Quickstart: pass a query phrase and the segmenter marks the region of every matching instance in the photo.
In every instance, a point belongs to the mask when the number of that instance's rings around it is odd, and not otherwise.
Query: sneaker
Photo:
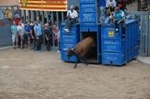
[[[118,32],[118,28],[116,28],[116,32]]]
[[[41,50],[37,50],[37,51],[34,52],[36,53],[41,53],[42,51]]]
[[[63,29],[67,32],[69,32],[69,29]]]

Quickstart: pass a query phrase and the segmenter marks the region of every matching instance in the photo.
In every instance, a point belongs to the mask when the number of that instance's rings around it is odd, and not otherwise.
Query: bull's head
[[[67,55],[68,61],[73,54],[74,56],[74,49],[73,48],[71,49],[70,47],[67,51]]]

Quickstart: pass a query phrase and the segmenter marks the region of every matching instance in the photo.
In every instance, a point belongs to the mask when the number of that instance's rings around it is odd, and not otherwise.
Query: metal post
[[[141,0],[138,0],[138,11],[142,10],[141,9]]]
[[[37,10],[36,13],[36,21],[39,21],[39,15]]]
[[[22,12],[22,17],[21,15],[23,22],[25,19],[24,14],[25,16],[24,11],[23,9]]]
[[[14,8],[15,7],[11,6],[12,18],[14,15],[14,14],[13,11],[14,13]]]
[[[51,12],[51,16],[52,26],[54,23],[54,12]]]
[[[17,12],[21,17],[21,10],[19,10],[19,6],[17,6]]]
[[[64,23],[64,12],[61,12],[62,23],[63,21]]]
[[[24,9],[23,11],[24,15],[23,19],[24,17],[23,22],[25,22],[26,18],[26,14]]]
[[[34,18],[34,14],[32,10],[31,13],[31,21],[32,21],[36,20]]]
[[[28,19],[29,21],[29,14],[28,10],[25,10],[26,16],[25,16],[26,18],[25,23]]]
[[[148,55],[150,58],[150,28],[148,28]],[[148,13],[148,27],[150,27],[150,10]]]
[[[41,19],[43,25],[44,23],[44,12],[42,10],[40,13],[42,16],[42,21]]]
[[[48,11],[44,11],[44,15],[46,18],[46,23],[48,23]]]
[[[29,17],[28,21],[31,21],[31,12],[32,11],[28,10],[28,15],[29,13],[28,19]]]
[[[56,21],[57,21],[56,25],[59,26],[59,21],[60,23],[59,16],[59,12],[56,12]]]
[[[55,46],[54,37],[54,33],[52,31],[52,45],[53,49]],[[51,17],[52,25],[54,25],[54,12],[51,12]]]

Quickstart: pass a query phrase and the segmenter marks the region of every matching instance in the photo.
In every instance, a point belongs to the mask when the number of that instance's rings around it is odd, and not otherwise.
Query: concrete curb
[[[0,47],[0,50],[9,49],[13,47],[11,46],[3,46],[5,47]]]
[[[144,57],[138,56],[137,59],[139,61],[142,63],[149,65],[150,65],[150,57]]]

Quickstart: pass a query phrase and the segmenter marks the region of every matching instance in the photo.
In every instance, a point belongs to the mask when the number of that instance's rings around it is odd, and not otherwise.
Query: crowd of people
[[[18,24],[17,25],[14,21],[13,24],[11,27],[12,39],[14,49],[19,48],[24,48],[25,43],[28,47],[33,49],[37,51],[41,51],[41,45],[43,41],[43,37],[44,37],[46,42],[45,42],[47,50],[47,51],[51,51],[52,39],[54,39],[54,42],[60,42],[59,39],[60,32],[59,31],[59,27],[58,27],[55,25],[51,26],[47,23],[43,26],[37,21],[33,22],[29,22],[29,21],[24,25],[21,20],[20,20]],[[126,4],[125,0],[99,0],[99,17],[99,21],[101,24],[105,24],[114,23],[116,31],[118,31],[118,27],[121,22],[122,25],[122,23],[124,24],[126,13],[127,13]],[[71,25],[80,21],[78,20],[79,14],[78,16],[79,11],[76,10],[72,4],[67,12],[64,31],[68,32],[69,34],[71,27]],[[124,27],[123,28],[124,30]]]
[[[100,0],[99,4],[100,6],[100,22],[103,23],[107,24],[113,22],[111,23],[115,23],[119,22],[118,23],[123,21],[125,18],[125,14],[127,11],[126,7],[126,3],[125,0]]]
[[[126,4],[126,0],[99,0],[98,4],[99,6],[99,21],[101,24],[105,24],[114,23],[116,27],[117,28],[120,23],[124,23],[126,12],[127,14]],[[75,10],[73,5],[71,5],[69,10],[67,12],[67,18],[65,22],[65,26],[64,30],[67,32],[71,32],[70,31],[71,24],[73,24],[77,22],[78,22],[78,11]]]
[[[45,44],[46,46],[47,51],[50,51],[51,50],[52,42],[53,42],[52,40],[54,39],[55,46],[59,41],[59,27],[58,27],[55,25],[52,26],[47,23],[46,23],[43,25],[41,25],[38,21],[32,22],[27,21],[25,24],[20,20],[18,23],[18,25],[14,20],[13,22],[13,26],[12,24],[10,31],[11,29],[12,39],[12,44],[14,49],[19,48],[23,49],[24,48],[26,47],[33,50],[40,52],[41,50],[42,44]]]

